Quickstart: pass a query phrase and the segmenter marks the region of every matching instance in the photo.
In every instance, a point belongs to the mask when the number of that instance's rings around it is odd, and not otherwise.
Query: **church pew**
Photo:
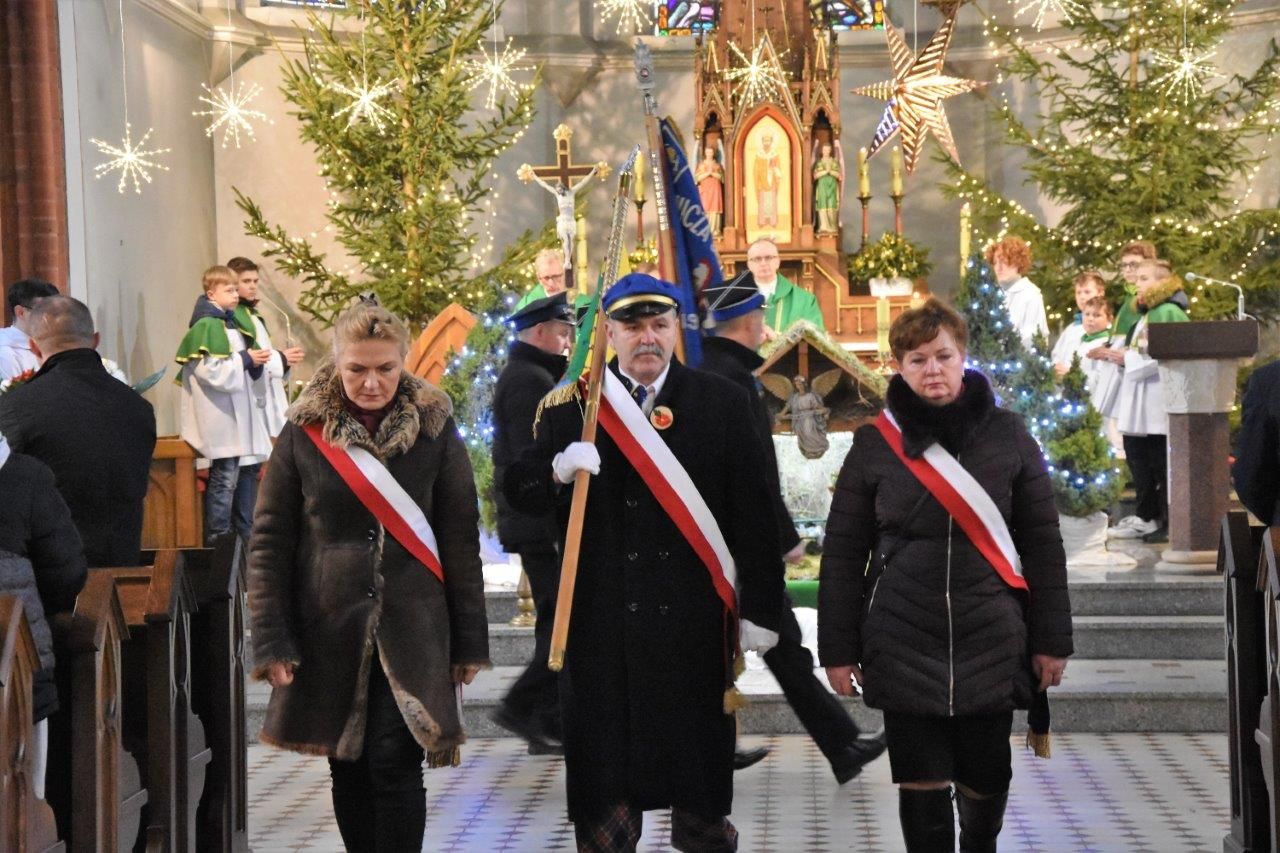
[[[1267,791],[1262,771],[1261,752],[1255,739],[1262,699],[1266,692],[1265,642],[1263,596],[1258,592],[1259,557],[1264,527],[1250,527],[1246,512],[1226,513],[1221,520],[1218,568],[1223,577],[1226,624],[1226,657],[1228,678],[1231,829],[1224,839],[1224,852],[1264,851],[1267,847]]]
[[[64,851],[66,846],[59,841],[53,811],[46,802],[37,798],[32,784],[33,724],[32,680],[39,666],[37,650],[20,601],[13,596],[0,596],[0,850],[22,853],[29,851]]]
[[[191,644],[191,619],[196,607],[194,593],[184,570],[179,551],[161,549],[150,566],[94,569],[113,578],[131,636],[123,650],[123,672],[126,745],[143,760],[149,797],[146,822],[146,848],[180,853],[196,850],[197,810],[213,751],[207,746],[204,725],[192,709]]]
[[[220,537],[213,548],[181,551],[183,562],[199,608],[191,621],[193,661],[192,672],[192,704],[197,714],[205,721],[212,757],[205,790],[198,809],[199,850],[238,852],[248,850],[247,809],[247,746],[245,708],[245,609],[243,552],[239,538],[233,533]]]
[[[58,813],[59,825],[71,851],[131,851],[139,835],[147,795],[136,759],[123,746],[122,642],[128,640],[129,632],[112,576],[92,571],[76,601],[75,614],[54,624],[60,696],[67,703],[53,720],[47,795]]]
[[[1262,771],[1267,789],[1266,810],[1261,817],[1265,820],[1270,849],[1275,851],[1280,840],[1280,778],[1276,775],[1280,764],[1280,566],[1277,559],[1280,554],[1280,528],[1270,527],[1263,536],[1256,587],[1263,593],[1265,642],[1264,651],[1264,664],[1266,672],[1265,690],[1255,736],[1260,752]]]

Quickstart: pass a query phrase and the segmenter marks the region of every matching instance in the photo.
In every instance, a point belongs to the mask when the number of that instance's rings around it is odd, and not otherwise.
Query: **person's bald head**
[[[96,349],[99,342],[99,335],[95,331],[92,317],[86,305],[78,300],[64,295],[57,295],[36,300],[31,307],[28,319],[28,332],[31,338],[33,350],[40,359],[42,363],[50,357],[64,351],[83,348]]]

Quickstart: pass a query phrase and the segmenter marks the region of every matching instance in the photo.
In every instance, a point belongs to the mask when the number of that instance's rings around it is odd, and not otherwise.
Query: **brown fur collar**
[[[391,409],[379,427],[377,435],[371,438],[362,425],[344,409],[341,382],[331,357],[320,366],[288,413],[289,420],[299,426],[323,422],[325,440],[337,447],[360,446],[385,459],[404,453],[412,447],[422,432],[432,439],[438,436],[452,413],[452,405],[448,396],[431,384],[407,372],[403,373]]]
[[[1184,295],[1180,301],[1174,298],[1181,292],[1185,294],[1186,287],[1183,279],[1178,276],[1171,276],[1155,286],[1143,296],[1137,296],[1136,303],[1140,310],[1148,310],[1170,300],[1177,302],[1185,310],[1189,304]]]

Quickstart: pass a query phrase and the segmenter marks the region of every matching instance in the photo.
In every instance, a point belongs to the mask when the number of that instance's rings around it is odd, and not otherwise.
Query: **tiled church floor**
[[[1151,851],[1220,851],[1229,820],[1226,740],[1223,734],[1061,734],[1054,737],[1054,758],[1041,762],[1015,744],[1013,792],[1001,842],[1001,851]],[[768,744],[774,751],[766,761],[736,776],[734,821],[740,831],[742,851],[900,851],[896,801],[886,758],[876,761],[854,782],[838,788],[811,740],[801,735],[744,738],[744,745]],[[427,773],[429,817],[424,851],[543,851],[572,849],[572,831],[564,816],[562,763],[557,759],[527,757],[522,743],[513,739],[475,739],[465,747],[462,767]],[[255,851],[342,850],[331,812],[326,761],[256,746],[250,747],[249,774],[251,844]],[[642,851],[669,850],[667,814],[646,814]]]

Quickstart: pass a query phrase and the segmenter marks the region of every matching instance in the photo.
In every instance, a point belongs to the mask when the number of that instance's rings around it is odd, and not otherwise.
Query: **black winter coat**
[[[773,506],[779,529],[779,542],[782,553],[788,553],[801,541],[782,496],[780,478],[772,429],[773,423],[763,397],[763,388],[754,373],[765,361],[755,350],[727,338],[709,337],[703,340],[703,359],[699,369],[716,374],[735,382],[749,392],[754,427],[765,449],[766,474],[774,488]]]
[[[97,352],[90,349],[75,349],[52,355],[30,381],[0,396],[0,427],[14,451],[34,456],[50,467],[82,538],[85,556],[91,566],[127,566],[139,564],[143,519],[143,506],[156,439],[156,425],[152,405],[126,385],[107,373]]]
[[[909,514],[925,489],[894,453],[875,426],[860,427],[840,473],[827,526],[819,589],[819,652],[823,666],[862,664],[866,704],[889,711],[936,717],[990,714],[1028,706],[1032,697],[1031,653],[1067,657],[1074,650],[1064,554],[1051,484],[1040,449],[1017,414],[995,407],[990,385],[980,373],[968,371],[960,399],[945,407],[932,407],[914,394],[899,375],[891,380],[886,400],[903,431],[904,449],[914,459],[936,440],[985,488],[1006,520],[1022,563],[1030,596],[1008,587],[931,494],[908,523]]]
[[[1244,506],[1265,525],[1280,523],[1280,361],[1259,368],[1250,376],[1242,405],[1242,421],[1238,439],[1237,458],[1232,469],[1232,478],[1238,495]]]
[[[601,473],[591,479],[562,683],[569,818],[589,821],[623,800],[640,809],[679,807],[708,817],[730,813],[735,719],[724,711],[732,628],[706,568],[603,427],[595,442],[601,458]],[[658,433],[680,461],[716,519],[737,565],[740,614],[758,625],[777,631],[782,608],[783,574],[761,449],[753,432],[746,394],[727,380],[673,363],[654,405],[669,407],[674,421]],[[505,487],[514,506],[532,509],[558,504],[561,532],[567,524],[571,488],[554,485],[551,463],[554,454],[581,437],[582,401],[575,399],[543,409],[534,449],[508,471]]]
[[[275,661],[297,664],[292,684],[273,689],[260,740],[287,749],[352,761],[362,754],[367,719],[368,679],[373,655],[377,653],[400,711],[431,766],[455,763],[464,737],[450,670],[452,665],[489,665],[487,625],[478,537],[478,509],[473,475],[466,449],[453,422],[449,398],[433,386],[406,373],[374,437],[344,408],[340,381],[330,360],[319,368],[293,407],[271,456],[257,502],[248,561],[248,596],[256,679]],[[443,583],[380,525],[303,429],[313,423],[323,424],[323,438],[335,447],[359,446],[378,458],[422,510],[435,535],[444,574]]]
[[[539,403],[564,373],[567,363],[565,356],[545,352],[530,344],[517,340],[509,347],[508,360],[495,386],[492,408],[494,431],[493,454],[495,493],[499,538],[506,551],[516,552],[529,545],[547,545],[555,540],[554,514],[548,510],[538,514],[524,513],[513,508],[500,487],[508,467],[520,459],[521,455],[534,444],[533,424]]]
[[[48,467],[30,456],[12,452],[5,461],[0,461],[0,595],[14,595],[21,599],[36,644],[42,668],[33,679],[34,720],[38,722],[58,710],[58,696],[54,676],[54,650],[48,619],[59,613],[74,611],[76,598],[86,579],[86,565],[79,535]],[[0,444],[0,457],[5,452]]]

